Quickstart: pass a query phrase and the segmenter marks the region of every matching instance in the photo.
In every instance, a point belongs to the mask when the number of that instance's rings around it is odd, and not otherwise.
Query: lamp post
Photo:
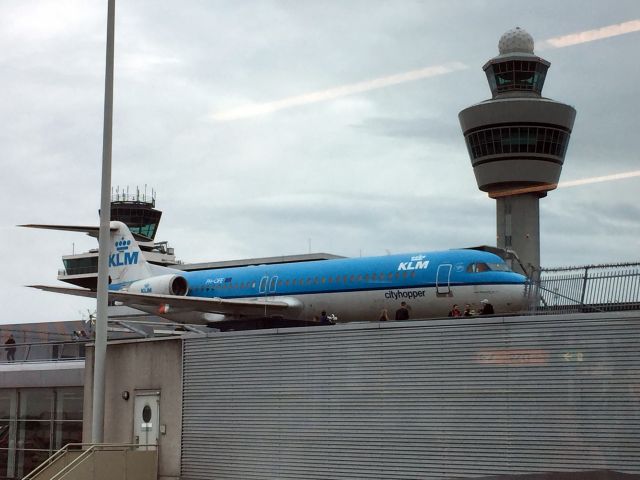
[[[92,443],[102,443],[104,436],[105,373],[105,361],[106,355],[108,315],[107,311],[108,301],[108,261],[110,249],[110,200],[111,178],[112,136],[113,102],[114,49],[115,0],[108,0],[106,59],[103,138],[102,172],[101,189],[98,270],[97,299],[97,314],[95,336],[93,380],[92,433]]]

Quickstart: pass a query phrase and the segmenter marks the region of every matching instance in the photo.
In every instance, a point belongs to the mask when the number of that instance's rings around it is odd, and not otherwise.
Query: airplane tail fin
[[[127,284],[137,280],[148,278],[153,276],[177,271],[170,268],[150,264],[145,258],[140,248],[130,230],[124,223],[117,221],[111,221],[110,226],[109,276],[111,285]]]

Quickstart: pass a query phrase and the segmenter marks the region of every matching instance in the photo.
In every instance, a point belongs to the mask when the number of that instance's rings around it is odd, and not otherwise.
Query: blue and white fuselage
[[[489,299],[498,313],[515,312],[523,309],[525,277],[511,271],[500,257],[491,253],[470,249],[290,263],[228,268],[186,272],[145,264],[142,255],[135,257],[136,265],[130,263],[137,246],[124,225],[120,224],[114,237],[110,273],[112,280],[111,291],[139,295],[124,303],[177,320],[201,321],[212,322],[256,315],[261,317],[280,316],[292,319],[311,320],[323,311],[337,316],[340,321],[376,320],[385,308],[392,319],[402,300],[409,305],[411,318],[445,317],[454,303],[462,307],[467,303],[478,307],[482,299]],[[149,305],[136,303],[141,294],[146,301],[156,295],[158,301]]]
[[[295,299],[288,315],[307,320],[319,315],[321,311],[336,315],[340,321],[374,320],[378,318],[383,308],[392,316],[403,300],[410,306],[412,318],[446,316],[455,302],[462,307],[467,303],[478,305],[483,298],[490,299],[497,311],[512,313],[523,308],[525,277],[509,270],[503,260],[494,254],[473,250],[451,250],[442,252],[426,252],[375,257],[330,260],[272,265],[266,265],[182,273],[189,286],[188,296],[209,298],[234,299],[262,298],[266,300]]]
[[[120,222],[111,222],[111,249],[109,257],[110,299],[175,321],[187,323],[211,323],[253,318],[279,318],[308,321],[319,317],[322,311],[337,316],[339,322],[377,320],[385,308],[391,320],[403,301],[409,306],[411,318],[445,317],[455,303],[462,309],[466,303],[478,309],[482,299],[489,299],[497,314],[521,311],[525,303],[526,277],[511,271],[500,257],[491,253],[471,249],[425,252],[374,257],[326,260],[226,268],[187,272],[148,263],[126,225]],[[94,291],[72,288],[36,286],[44,290],[89,297],[96,296]]]

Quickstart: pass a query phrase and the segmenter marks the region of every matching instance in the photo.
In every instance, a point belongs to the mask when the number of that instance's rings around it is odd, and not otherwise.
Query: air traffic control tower
[[[540,266],[539,199],[557,187],[576,113],[573,107],[541,96],[542,90],[550,63],[534,54],[534,40],[524,29],[517,27],[506,32],[499,40],[499,55],[491,59],[483,66],[492,94],[492,98],[462,110],[458,115],[479,189],[496,199],[497,213],[497,246],[516,253],[522,265],[513,265],[514,269],[529,275]]]

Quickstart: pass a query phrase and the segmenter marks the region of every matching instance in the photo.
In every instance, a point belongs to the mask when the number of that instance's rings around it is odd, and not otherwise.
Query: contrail
[[[594,41],[630,33],[640,31],[640,20],[636,19],[618,24],[611,25],[600,28],[547,39],[540,42],[538,49],[542,50],[550,48],[560,48]]]
[[[438,65],[345,85],[291,97],[269,102],[251,104],[232,109],[211,114],[210,118],[219,122],[235,120],[273,113],[280,110],[334,99],[346,96],[445,74],[469,68],[465,64],[457,61]],[[626,22],[548,39],[538,42],[536,48],[540,50],[565,47],[589,42],[633,32],[640,31],[640,20],[632,20]]]
[[[356,83],[344,85],[325,90],[313,92],[276,101],[248,105],[230,110],[212,114],[211,118],[218,121],[228,121],[270,113],[280,110],[297,106],[320,102],[403,83],[445,74],[464,69],[469,67],[459,62],[453,62],[444,64],[433,66]]]
[[[595,183],[605,182],[614,180],[618,180],[631,178],[640,176],[640,170],[635,170],[637,171],[633,171],[603,176],[593,177],[577,180],[561,182],[558,184],[558,188],[565,187],[571,187]]]
[[[602,176],[589,177],[589,178],[560,182],[550,189],[572,187],[604,182],[640,177],[640,170],[639,170],[620,173]],[[550,190],[549,185],[545,186],[537,186],[512,189],[505,190],[489,194],[490,198],[497,198],[506,196]]]

